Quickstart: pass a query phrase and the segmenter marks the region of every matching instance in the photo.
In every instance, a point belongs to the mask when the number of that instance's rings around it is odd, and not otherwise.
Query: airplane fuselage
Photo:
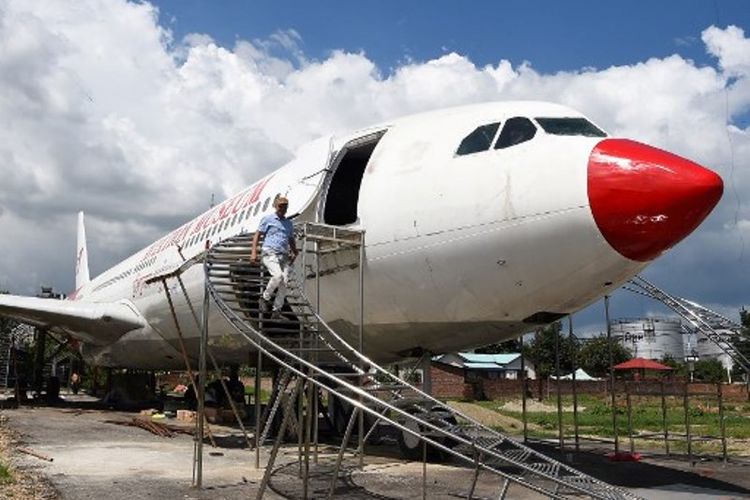
[[[75,292],[74,300],[85,302],[122,302],[139,312],[147,326],[129,332],[108,345],[83,344],[82,353],[96,364],[145,368],[184,367],[175,324],[162,282],[146,283],[151,278],[168,273],[215,242],[256,229],[261,218],[272,211],[272,200],[278,193],[290,199],[289,213],[296,223],[311,221],[365,230],[364,295],[364,352],[375,360],[387,361],[421,352],[441,353],[471,348],[508,339],[580,309],[613,290],[644,268],[651,260],[688,234],[710,211],[717,199],[680,224],[670,207],[687,201],[603,213],[591,200],[621,197],[634,189],[592,181],[600,170],[621,164],[625,176],[645,169],[641,156],[653,155],[649,146],[608,137],[576,111],[550,103],[516,102],[475,105],[412,116],[344,136],[324,138],[303,147],[293,161],[110,269]],[[321,315],[338,331],[353,340],[359,315],[358,269],[320,277]],[[248,362],[250,348],[213,307],[209,317],[210,345],[222,362]],[[199,331],[179,282],[173,278],[166,281],[189,357],[197,357]],[[204,293],[203,267],[195,264],[180,276],[193,306],[200,316]],[[634,239],[673,231],[668,242],[647,248],[624,244],[634,226]],[[306,293],[315,302],[317,287],[309,281]],[[642,204],[648,193],[632,202]],[[629,163],[629,154],[640,159]]]

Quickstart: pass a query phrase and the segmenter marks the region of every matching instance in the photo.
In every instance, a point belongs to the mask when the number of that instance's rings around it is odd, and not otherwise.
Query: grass
[[[12,473],[8,467],[0,462],[0,484],[7,484],[13,482],[13,477]]]
[[[263,389],[261,387],[261,395],[260,393],[262,403],[268,403],[268,400],[269,402],[271,396],[271,392]],[[249,384],[245,386],[245,394],[249,396],[253,396],[254,394],[254,387]]]
[[[611,406],[607,396],[578,395],[578,426],[580,435],[610,438],[614,436]],[[664,433],[664,417],[660,397],[644,396],[631,396],[631,419],[634,436],[639,433]],[[719,438],[721,434],[721,423],[715,398],[690,397],[688,411],[692,437],[705,436]],[[729,402],[724,405],[724,420],[727,438],[731,440],[750,439],[750,404]],[[556,410],[548,413],[528,411],[526,421],[539,427],[529,430],[529,435],[535,437],[557,437],[558,417]],[[667,429],[670,434],[685,434],[686,428],[684,402],[681,397],[666,397],[666,419]],[[626,397],[622,396],[617,400],[617,429],[621,441],[627,441],[629,435]],[[503,410],[504,400],[477,402],[484,407],[521,420],[522,412]],[[574,431],[574,417],[572,411],[564,411],[562,420],[565,434],[572,435]],[[720,441],[694,442],[693,451],[700,453],[703,448],[715,451],[720,449]],[[686,446],[684,442],[672,442],[669,447],[678,452]],[[572,406],[572,397],[565,395],[562,399],[564,406]],[[555,408],[556,404],[555,396],[543,402]],[[730,448],[737,449],[737,443],[730,443]],[[741,447],[750,452],[747,445],[741,443]]]

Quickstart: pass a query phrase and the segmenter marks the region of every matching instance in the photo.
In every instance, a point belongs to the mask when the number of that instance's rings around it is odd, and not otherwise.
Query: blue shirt
[[[258,229],[259,233],[264,233],[265,237],[262,246],[262,251],[276,253],[281,253],[285,254],[289,252],[290,248],[289,240],[293,237],[293,225],[292,221],[286,218],[281,218],[275,213],[264,216],[261,220]]]

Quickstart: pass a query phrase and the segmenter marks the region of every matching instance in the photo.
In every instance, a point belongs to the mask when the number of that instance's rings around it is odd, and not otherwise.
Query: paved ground
[[[7,420],[4,425],[20,434],[21,445],[54,458],[51,463],[26,455],[16,457],[24,467],[33,468],[46,476],[63,499],[243,499],[255,497],[263,471],[254,469],[254,453],[240,447],[243,439],[235,431],[225,428],[214,429],[223,446],[219,449],[206,447],[204,484],[207,488],[201,491],[190,488],[193,444],[190,436],[178,435],[173,438],[160,438],[141,429],[110,424],[104,420],[130,420],[134,414],[106,411],[73,412],[58,408],[24,408],[16,410],[1,410]],[[643,496],[654,499],[721,498],[750,498],[750,467],[739,465],[701,464],[692,468],[683,462],[653,461],[646,463],[610,463],[597,454],[578,454],[575,465],[605,480],[636,489]],[[422,464],[405,462],[394,456],[393,449],[373,448],[361,470],[356,467],[356,460],[349,459],[337,487],[337,495],[342,498],[422,499]],[[426,485],[428,498],[465,498],[472,476],[472,470],[444,464],[428,464]],[[301,498],[303,485],[298,475],[295,446],[288,446],[282,449],[266,498]],[[335,450],[325,447],[308,485],[311,497],[325,497]],[[486,474],[480,474],[476,497],[492,498],[497,496],[500,481]],[[537,498],[534,494],[513,486],[508,497],[516,499]],[[265,463],[267,448],[260,459]],[[5,497],[0,487],[0,499]]]

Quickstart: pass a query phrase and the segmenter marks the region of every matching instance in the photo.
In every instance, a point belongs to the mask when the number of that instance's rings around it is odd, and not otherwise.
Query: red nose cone
[[[697,164],[676,155],[633,141],[621,139],[604,139],[592,150],[588,165],[588,195],[593,216],[601,232],[610,245],[625,257],[638,261],[650,261],[676,244],[694,230],[705,218],[719,201],[723,191],[723,182],[717,174]]]

